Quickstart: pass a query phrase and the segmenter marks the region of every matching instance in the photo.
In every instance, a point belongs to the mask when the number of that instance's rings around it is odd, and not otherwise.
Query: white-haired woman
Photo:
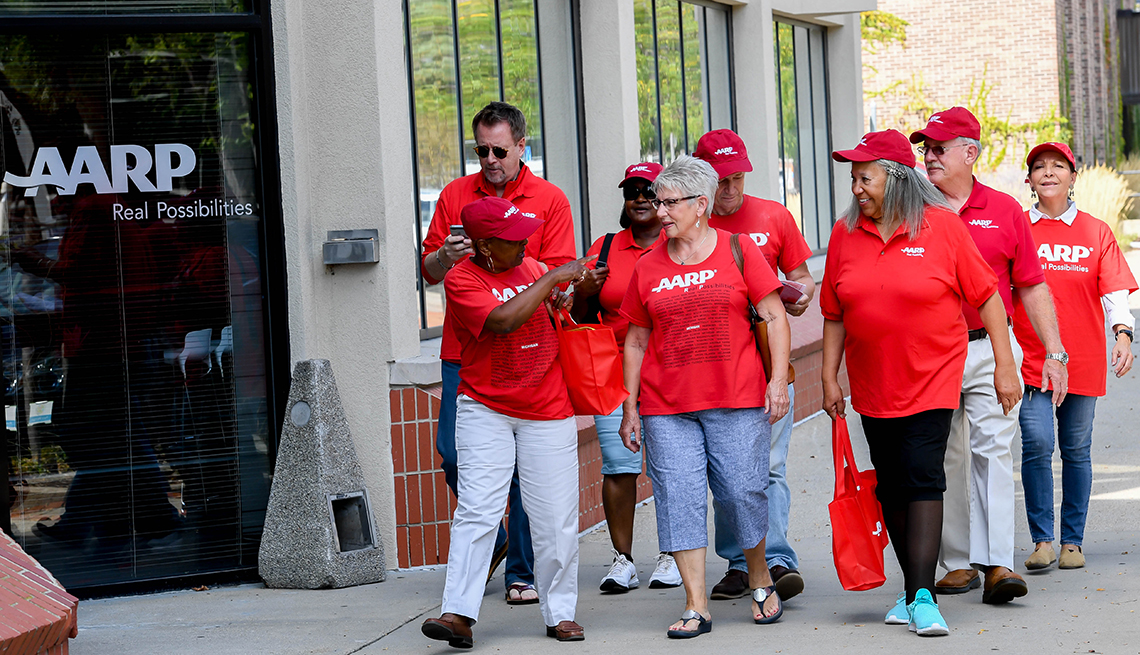
[[[1054,444],[1060,445],[1062,464],[1062,495],[1060,525],[1060,569],[1082,568],[1085,563],[1082,545],[1092,483],[1091,444],[1096,397],[1105,395],[1107,378],[1105,328],[1106,315],[1116,337],[1111,357],[1114,375],[1121,377],[1131,369],[1134,320],[1128,308],[1128,295],[1138,287],[1109,225],[1078,209],[1070,196],[1077,177],[1075,157],[1067,145],[1048,141],[1033,148],[1026,160],[1029,183],[1039,201],[1027,212],[1047,282],[1054,298],[1061,338],[1071,359],[1068,393],[1062,403],[1054,407],[1050,393],[1028,386],[1019,416],[1022,438],[1022,478],[1028,522],[1035,549],[1025,563],[1027,569],[1045,569],[1058,559],[1052,545],[1054,537],[1054,477],[1052,467]],[[1025,353],[1022,370],[1028,381],[1035,365],[1040,370],[1047,354],[1021,303],[1015,303],[1014,332]]]
[[[705,552],[708,544],[706,488],[711,487],[745,553],[753,595],[752,615],[756,623],[774,623],[783,612],[765,563],[764,540],[767,529],[767,484],[770,425],[789,411],[786,374],[790,350],[790,330],[779,294],[780,284],[755,245],[748,239],[740,240],[743,269],[736,265],[729,233],[711,228],[708,223],[719,178],[707,162],[682,155],[660,173],[653,185],[657,210],[668,242],[638,260],[620,311],[630,322],[624,349],[624,380],[631,394],[624,405],[620,433],[627,447],[637,452],[643,435],[654,490],[660,550],[673,553],[686,591],[686,609],[666,633],[672,638],[690,638],[712,630],[705,587]],[[769,325],[772,379],[768,381],[750,329],[750,304]]]
[[[855,149],[833,152],[834,160],[851,163],[853,202],[831,234],[820,298],[824,323],[823,362],[824,409],[833,419],[845,416],[844,394],[837,379],[841,360],[846,355],[853,407],[860,415],[878,478],[877,495],[883,507],[886,526],[904,576],[905,591],[885,617],[888,624],[906,624],[921,636],[946,635],[949,630],[933,595],[942,526],[942,495],[945,490],[944,456],[953,412],[958,405],[967,349],[962,302],[975,306],[992,338],[996,362],[995,387],[1006,413],[1019,401],[1021,393],[995,274],[981,256],[961,219],[949,209],[936,189],[914,169],[916,159],[906,137],[894,130],[866,134]]]

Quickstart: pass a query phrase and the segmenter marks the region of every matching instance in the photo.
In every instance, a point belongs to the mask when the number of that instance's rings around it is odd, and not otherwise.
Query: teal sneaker
[[[906,602],[905,600],[906,596],[905,591],[899,593],[896,604],[890,609],[886,615],[884,622],[889,625],[909,625],[909,616]]]
[[[921,588],[917,593],[914,601],[907,606],[907,611],[909,615],[909,629],[921,636],[943,636],[948,635],[949,631],[947,624],[940,612],[929,591]]]

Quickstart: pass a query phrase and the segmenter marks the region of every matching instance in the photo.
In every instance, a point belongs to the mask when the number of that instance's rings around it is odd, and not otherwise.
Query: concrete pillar
[[[291,360],[329,359],[339,376],[341,397],[369,492],[380,537],[387,552],[395,553],[395,519],[389,422],[388,361],[418,354],[416,278],[413,185],[401,3],[347,0],[331,4],[286,0],[272,6],[283,213],[286,238]],[[321,246],[329,229],[378,228],[381,242],[380,263],[328,267],[322,265]]]
[[[846,14],[834,17],[841,25],[827,29],[828,47],[828,90],[830,102],[831,140],[833,150],[854,148],[864,133],[862,72],[861,56],[862,52],[860,19],[858,14]],[[843,212],[850,202],[849,182],[850,178],[850,165],[833,162],[834,204],[836,214]]]
[[[640,160],[634,9],[633,0],[586,0],[581,3],[582,53],[587,149],[589,164],[588,185],[591,233],[595,237],[617,229],[617,216],[623,200],[617,185],[623,177],[625,167]]]

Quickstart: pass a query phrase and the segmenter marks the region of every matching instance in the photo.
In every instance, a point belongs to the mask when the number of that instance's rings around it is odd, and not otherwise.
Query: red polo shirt
[[[1136,291],[1137,284],[1108,224],[1078,210],[1071,226],[1060,220],[1043,218],[1030,225],[1034,239],[1039,245],[1037,252],[1044,275],[1053,296],[1062,343],[1069,354],[1069,393],[1087,396],[1103,396],[1106,392],[1107,364],[1105,318],[1100,296],[1119,290]],[[1014,332],[1024,352],[1022,373],[1027,385],[1039,387],[1046,351],[1030,322],[1023,305],[1018,300],[1015,304]]]
[[[983,258],[990,264],[999,280],[998,287],[1007,315],[1013,316],[1012,287],[1031,286],[1046,281],[1036,257],[1036,249],[1028,220],[1022,207],[1013,197],[983,185],[975,179],[970,197],[959,213]],[[983,327],[978,310],[965,302],[962,308],[969,331]]]
[[[993,271],[982,258],[961,221],[951,211],[929,207],[917,240],[909,241],[903,225],[884,243],[874,223],[862,216],[853,232],[840,223],[832,230],[820,294],[821,312],[826,319],[843,322],[846,333],[845,348],[853,409],[861,414],[878,418],[909,416],[936,408],[958,408],[967,347],[962,302],[977,306],[993,295],[998,283]]]
[[[766,379],[749,323],[748,303],[755,304],[782,286],[756,248],[748,239],[741,239],[744,263],[744,276],[736,266],[730,248],[730,233],[717,229],[717,244],[712,254],[701,263],[685,266],[672,261],[665,244],[649,252],[637,262],[620,311],[631,323],[652,330],[641,370],[640,413],[644,415],[677,414],[715,408],[761,408],[765,403]]]
[[[507,184],[502,197],[510,201],[524,213],[540,218],[545,222],[528,240],[525,253],[553,268],[573,260],[576,252],[571,211],[566,195],[555,185],[534,175],[524,163],[516,179]],[[497,195],[494,187],[488,184],[481,171],[454,180],[442,190],[421,249],[421,271],[426,283],[435,284],[440,281],[430,276],[424,263],[427,257],[439,249],[450,232],[450,224],[461,225],[460,212],[464,206],[482,197]],[[456,329],[451,323],[448,311],[444,319],[440,358],[446,361],[460,362],[460,355],[455,336]]]
[[[449,316],[455,316],[455,336],[461,355],[459,391],[500,413],[517,418],[532,420],[550,420],[566,418],[573,415],[558,357],[558,339],[544,307],[541,303],[529,320],[510,334],[500,335],[485,329],[486,320],[493,310],[528,287],[544,274],[537,260],[527,257],[521,265],[498,273],[491,273],[474,264],[469,258],[459,263],[446,277],[444,282]]]
[[[748,236],[756,243],[774,273],[779,270],[787,274],[808,260],[812,252],[789,211],[781,203],[745,195],[741,207],[734,213],[723,215],[712,214],[710,225],[716,228]]]
[[[598,296],[601,323],[613,328],[619,351],[623,351],[625,337],[628,331],[629,321],[619,312],[632,276],[635,265],[647,253],[667,241],[663,230],[656,241],[647,248],[642,248],[633,237],[631,228],[626,228],[615,234],[608,253],[607,265],[609,272]],[[587,253],[588,256],[600,254],[605,237],[604,235],[594,242]],[[590,268],[594,268],[598,260],[594,260],[587,264]]]

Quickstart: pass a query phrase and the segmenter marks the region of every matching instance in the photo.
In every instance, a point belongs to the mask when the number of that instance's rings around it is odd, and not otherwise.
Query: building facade
[[[108,2],[9,2],[0,7],[0,103],[3,118],[2,261],[8,515],[3,527],[70,588],[90,595],[131,585],[142,588],[253,572],[293,362],[330,359],[368,487],[375,532],[392,562],[403,567],[444,562],[451,501],[433,448],[439,390],[438,332],[444,307],[442,293],[419,278],[418,247],[443,184],[476,169],[469,118],[488,101],[501,99],[521,107],[528,118],[526,165],[564,190],[571,202],[579,251],[617,226],[622,172],[632,161],[670,161],[710,128],[731,127],[743,135],[755,166],[746,191],[787,203],[812,247],[822,252],[847,185],[828,155],[834,146],[855,143],[863,131],[859,13],[875,6],[866,0],[708,2],[704,0],[347,0],[337,3],[195,0]],[[376,229],[379,257],[376,263],[325,265],[321,250],[331,230]],[[581,526],[601,521],[597,446],[590,419],[580,418]],[[819,367],[808,330],[798,337],[801,379]],[[801,390],[800,416],[814,412],[820,400]]]
[[[868,44],[874,52],[865,52],[865,116],[877,129],[894,128],[908,131],[921,128],[931,112],[957,105],[969,107],[996,136],[1006,129],[1010,139],[995,138],[994,156],[1005,146],[1005,156],[994,164],[1018,167],[1030,147],[1041,139],[1059,139],[1070,143],[1081,164],[1116,163],[1121,147],[1121,113],[1116,12],[1122,5],[1114,0],[1017,0],[1010,2],[971,0],[951,6],[905,0],[883,0],[878,9],[907,21],[905,42],[879,46]]]

